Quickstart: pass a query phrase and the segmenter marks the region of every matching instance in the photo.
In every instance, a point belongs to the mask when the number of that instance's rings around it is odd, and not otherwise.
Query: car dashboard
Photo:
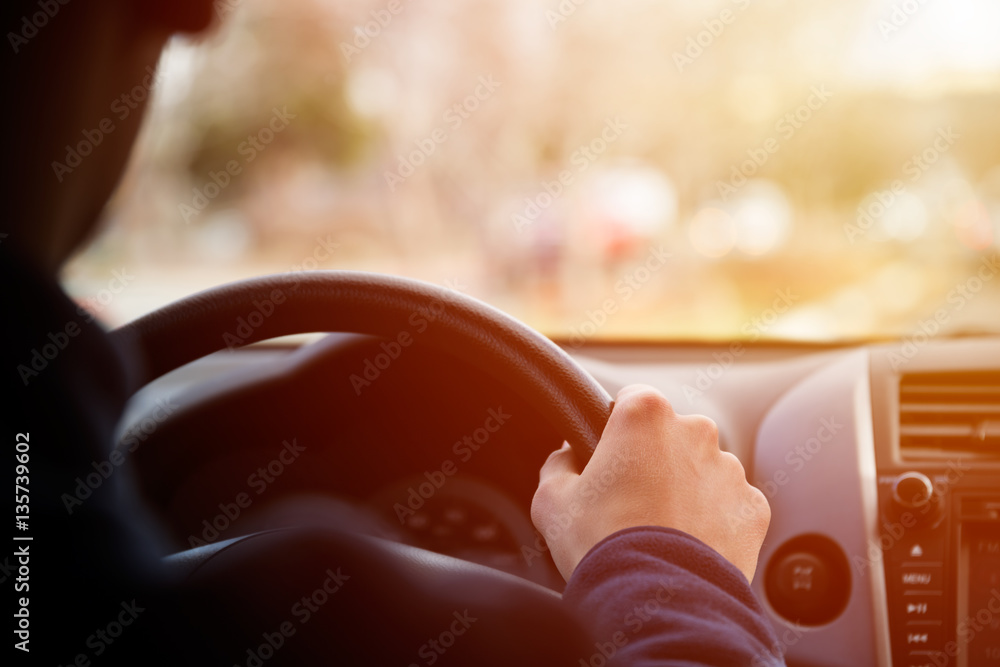
[[[772,621],[789,665],[882,665],[975,667],[1000,663],[1000,340],[990,338],[926,339],[844,346],[760,343],[679,344],[595,343],[563,347],[612,394],[631,383],[646,383],[662,391],[679,414],[703,413],[718,423],[721,447],[739,456],[750,480],[770,500],[772,519],[752,586]],[[349,381],[378,348],[376,339],[350,334],[333,334],[304,346],[260,346],[212,355],[160,378],[135,395],[122,426],[122,446],[150,511],[164,526],[171,549],[180,549],[266,527],[302,497],[313,514],[349,514],[373,533],[508,571],[560,591],[562,582],[528,518],[539,465],[562,440],[524,400],[476,370],[434,351],[416,349],[382,367],[370,385]]]

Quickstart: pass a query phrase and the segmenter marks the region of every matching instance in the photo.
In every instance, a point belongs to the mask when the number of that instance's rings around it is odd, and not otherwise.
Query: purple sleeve
[[[604,664],[633,666],[662,665],[723,665],[758,666],[785,665],[770,624],[742,573],[714,550],[692,536],[677,530],[659,527],[636,527],[617,532],[596,545],[579,564],[564,591],[564,599],[590,624],[595,642],[593,655],[581,658],[580,665],[597,667]]]

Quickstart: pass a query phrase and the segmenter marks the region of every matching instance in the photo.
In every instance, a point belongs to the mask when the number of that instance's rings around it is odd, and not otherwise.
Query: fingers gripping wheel
[[[582,464],[587,461],[596,446],[610,414],[611,398],[603,388],[561,349],[539,333],[493,307],[458,292],[411,279],[360,272],[322,271],[267,276],[233,283],[201,292],[159,309],[112,332],[117,343],[138,350],[144,363],[141,385],[214,351],[290,334],[313,332],[348,332],[375,335],[394,340],[405,333],[424,344],[455,355],[503,381],[532,402],[541,413],[573,447]],[[247,324],[234,334],[240,319]]]

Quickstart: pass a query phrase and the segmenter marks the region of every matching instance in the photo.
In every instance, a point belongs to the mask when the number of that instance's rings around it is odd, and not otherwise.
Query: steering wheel
[[[497,309],[457,291],[406,278],[352,271],[320,271],[272,275],[236,282],[198,293],[152,312],[112,332],[118,343],[136,349],[143,362],[140,385],[207,354],[280,336],[321,331],[369,334],[396,341],[420,342],[460,358],[496,377],[530,401],[571,445],[582,465],[589,461],[609,417],[612,403],[609,394],[563,350],[534,330]]]
[[[348,531],[295,527],[251,535],[186,551],[165,559],[173,572],[186,578],[182,605],[193,623],[212,624],[213,648],[219,658],[244,664],[246,646],[256,647],[268,622],[283,629],[301,591],[315,585],[305,573],[349,574],[324,622],[302,627],[291,664],[323,663],[340,636],[340,656],[346,663],[404,664],[427,637],[438,636],[440,625],[474,601],[479,615],[502,633],[473,632],[446,656],[448,664],[576,664],[565,657],[579,650],[592,650],[586,633],[549,590],[497,570]],[[361,333],[383,337],[387,343],[427,345],[456,356],[489,373],[529,400],[572,446],[582,466],[594,451],[612,409],[611,396],[584,370],[547,338],[497,309],[458,292],[411,279],[357,272],[325,271],[266,276],[214,288],[166,306],[111,332],[117,343],[137,353],[142,362],[139,386],[212,352],[290,334],[321,331]]]

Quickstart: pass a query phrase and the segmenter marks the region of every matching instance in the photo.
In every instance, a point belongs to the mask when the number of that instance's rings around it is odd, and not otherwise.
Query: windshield
[[[110,106],[109,115],[128,113],[126,97],[154,96],[128,172],[107,209],[104,233],[64,273],[69,291],[113,326],[206,287],[254,275],[304,269],[356,269],[403,275],[454,287],[491,303],[549,335],[571,341],[638,339],[838,340],[1000,331],[1000,127],[1000,6],[991,0],[679,1],[617,0],[370,0],[217,0],[221,29],[203,44],[174,39],[154,75]]]

